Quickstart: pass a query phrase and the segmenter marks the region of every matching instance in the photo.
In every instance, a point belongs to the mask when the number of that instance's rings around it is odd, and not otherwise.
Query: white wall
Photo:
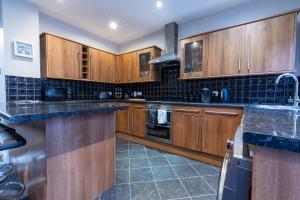
[[[179,39],[187,37],[201,33],[210,31],[230,26],[245,22],[259,19],[277,14],[295,9],[300,7],[300,0],[256,0],[258,1],[251,2],[234,7],[221,12],[217,13],[195,20],[180,24],[179,25]],[[160,47],[164,47],[164,34],[162,29],[161,33],[156,33],[156,38],[151,35],[126,43],[120,45],[120,52],[133,51],[131,50],[142,48],[147,44],[149,47],[151,43]]]
[[[40,77],[40,62],[39,39],[39,26],[38,7],[35,5],[26,1],[14,0],[3,0],[2,3],[3,16],[4,39],[4,73],[7,75],[12,75],[30,77]],[[22,41],[30,43],[33,45],[33,59],[28,59],[17,57],[13,55],[13,41],[15,40]]]
[[[115,53],[119,53],[119,45],[99,37],[93,34],[87,32],[83,30],[71,25],[53,18],[51,17],[40,13],[40,25],[39,23],[40,29],[40,33],[46,32],[66,38],[80,43],[85,44],[92,47],[101,49],[110,52]]]
[[[0,0],[0,101],[6,101],[5,94],[5,77],[3,73],[4,57],[4,43],[3,32],[2,15],[2,0]]]

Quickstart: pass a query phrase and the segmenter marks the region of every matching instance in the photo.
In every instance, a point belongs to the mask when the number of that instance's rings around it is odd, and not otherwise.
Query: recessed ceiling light
[[[162,8],[162,2],[161,1],[157,1],[156,4],[157,9],[158,8]]]
[[[116,22],[112,21],[111,21],[109,25],[109,26],[112,30],[116,30],[118,28],[118,24]]]

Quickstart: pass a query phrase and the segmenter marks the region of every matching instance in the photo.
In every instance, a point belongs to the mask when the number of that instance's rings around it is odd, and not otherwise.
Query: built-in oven
[[[168,105],[156,104],[148,104],[147,109],[147,115],[146,132],[146,136],[148,139],[157,141],[171,144],[172,142],[172,106]],[[160,123],[158,119],[160,113],[164,113],[166,115],[165,118],[164,123]],[[159,110],[163,110],[165,112],[160,112]]]

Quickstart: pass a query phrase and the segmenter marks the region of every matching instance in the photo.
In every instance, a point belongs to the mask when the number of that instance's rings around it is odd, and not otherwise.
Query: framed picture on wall
[[[33,57],[33,53],[32,44],[27,43],[19,41],[14,41],[14,55],[19,57],[30,58],[32,59]]]

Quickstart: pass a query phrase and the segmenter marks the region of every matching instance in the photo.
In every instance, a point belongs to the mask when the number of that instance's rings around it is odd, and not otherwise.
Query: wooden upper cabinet
[[[242,109],[228,108],[218,108],[208,107],[203,109],[203,114],[202,139],[202,151],[211,154],[220,156],[224,156],[226,152],[227,139],[234,139],[235,133],[241,122],[243,111]]]
[[[82,45],[77,43],[48,34],[41,35],[41,54],[42,76],[45,77],[59,78],[74,79],[80,79],[81,75],[81,68],[80,70],[81,62],[81,57]]]
[[[96,81],[100,81],[101,79],[101,66],[103,65],[102,52],[100,50],[92,48],[89,48],[89,61],[90,67],[89,65],[90,71],[90,80]]]
[[[204,77],[205,75],[205,70],[207,69],[208,53],[208,35],[199,35],[201,36],[197,36],[187,39],[181,40],[180,43],[181,52],[180,71],[180,78],[189,78]]]
[[[131,56],[133,56],[129,53],[127,54],[123,54],[119,56],[119,61],[116,74],[117,72],[118,82],[121,83],[128,83],[132,81],[132,67],[131,62],[132,64]]]
[[[206,72],[206,76],[236,75],[240,74],[242,65],[241,61],[242,59],[244,47],[244,38],[245,26],[240,26],[236,27],[214,32],[209,34],[209,41],[208,66]]]
[[[161,52],[161,51],[159,48],[155,47],[149,47],[151,48],[144,49],[136,52],[137,56],[137,67],[134,71],[135,76],[138,81],[142,82],[159,81],[160,79],[160,69],[152,65],[148,62],[156,57],[160,56]]]
[[[191,149],[189,150],[201,151],[201,144],[202,118],[200,117],[202,109],[201,107],[189,107],[175,106],[173,110],[172,128],[172,132],[173,144],[174,145],[184,148]]]
[[[294,64],[296,28],[296,13],[289,14],[277,17],[264,20],[252,23],[246,25],[246,37],[245,46],[244,65],[247,66],[248,70],[250,74],[261,73],[275,73],[294,70]]]
[[[104,63],[102,67],[101,68],[101,82],[114,83],[116,82],[116,56],[112,54],[106,52],[105,51],[103,55],[104,57]]]

